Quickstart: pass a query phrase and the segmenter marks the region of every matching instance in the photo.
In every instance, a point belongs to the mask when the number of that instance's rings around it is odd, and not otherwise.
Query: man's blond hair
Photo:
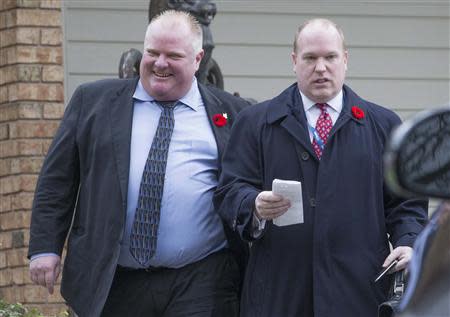
[[[187,12],[171,10],[167,10],[162,12],[158,15],[153,18],[150,22],[147,30],[149,30],[151,26],[157,23],[162,23],[164,26],[169,28],[178,25],[184,24],[188,26],[193,36],[192,46],[195,54],[201,51],[203,43],[203,34],[200,23],[198,21],[194,16]]]

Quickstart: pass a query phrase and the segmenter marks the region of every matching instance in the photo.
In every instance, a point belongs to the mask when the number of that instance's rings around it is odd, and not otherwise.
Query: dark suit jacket
[[[302,183],[303,197],[304,223],[279,228],[268,221],[262,236],[253,242],[243,289],[241,312],[242,316],[269,317],[277,316],[318,317],[376,316],[378,304],[386,298],[388,281],[374,284],[374,279],[389,251],[388,232],[394,247],[403,245],[411,246],[416,236],[422,229],[427,218],[427,201],[402,199],[387,192],[383,182],[383,150],[390,130],[401,121],[393,112],[360,98],[348,87],[344,86],[344,103],[342,111],[331,132],[320,162],[316,156],[309,137],[306,117],[296,83],[271,100],[243,109],[233,127],[228,147],[224,157],[221,178],[215,197],[216,208],[224,219],[240,233],[244,239],[252,240],[249,230],[256,197],[261,190],[271,190],[273,178],[296,180]],[[359,107],[365,114],[364,118],[358,119],[350,112],[353,106]]]
[[[99,316],[107,297],[113,278],[119,255],[120,243],[122,239],[126,213],[131,130],[132,126],[133,104],[132,98],[138,79],[121,80],[113,79],[81,85],[75,92],[68,106],[42,168],[37,185],[33,207],[30,237],[29,256],[40,253],[50,252],[61,254],[72,220],[73,225],[68,237],[67,254],[64,264],[61,291],[62,295],[80,316]],[[237,112],[247,104],[244,100],[214,88],[200,85],[200,90],[217,143],[219,155],[221,157]],[[232,249],[241,252],[238,260],[245,263],[245,247],[239,239],[231,236],[230,231],[226,229]],[[222,128],[212,124],[212,116],[218,113],[228,113],[228,123]]]

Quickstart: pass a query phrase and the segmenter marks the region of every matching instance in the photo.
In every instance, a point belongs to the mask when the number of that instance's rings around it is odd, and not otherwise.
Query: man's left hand
[[[410,261],[412,256],[413,250],[411,247],[405,246],[399,246],[393,250],[385,260],[382,266],[386,267],[395,260],[398,260],[398,262],[394,268],[393,271],[399,271],[406,268]]]

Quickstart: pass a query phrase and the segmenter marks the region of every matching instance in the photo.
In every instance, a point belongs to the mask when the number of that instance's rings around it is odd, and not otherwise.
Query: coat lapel
[[[357,96],[348,86],[344,85],[343,89],[344,97],[342,111],[332,129],[330,133],[329,140],[331,140],[332,136],[338,132],[344,125],[350,121],[353,121],[359,124],[364,125],[364,121],[356,119],[351,113],[351,109],[353,106],[357,106],[365,111],[365,107],[363,105],[362,99]]]
[[[293,84],[281,94],[270,101],[268,116],[268,123],[273,125],[276,121],[280,121],[280,126],[284,128],[292,137],[302,145],[305,150],[309,152],[312,157],[317,158],[310,140],[308,129],[308,125],[301,98],[296,98],[295,93],[297,93],[297,85]],[[333,142],[333,135],[337,133],[343,126],[349,122],[353,121],[360,125],[364,125],[364,120],[358,120],[352,115],[351,110],[352,106],[357,106],[365,112],[365,106],[364,101],[355,94],[349,87],[344,85],[343,89],[344,93],[343,107],[339,117],[331,130],[328,142]]]
[[[124,209],[126,209],[130,159],[130,150],[132,126],[133,106],[133,96],[138,79],[130,80],[130,81],[123,89],[118,91],[110,100],[112,135],[112,139],[114,151],[114,157],[116,161]]]
[[[316,157],[314,150],[310,141],[306,117],[301,99],[299,100],[293,97],[296,92],[297,84],[291,86],[280,95],[272,100],[269,106],[268,123],[272,124],[281,119],[280,126],[284,128],[291,136],[303,146],[305,150],[309,152],[312,157]]]
[[[208,117],[209,122],[212,128],[213,132],[218,148],[219,158],[222,157],[230,132],[230,124],[226,124],[225,126],[219,127],[213,124],[213,119],[212,119],[215,114],[221,114],[226,113],[226,109],[224,109],[223,105],[221,100],[220,100],[204,86],[201,84],[199,84],[199,90],[202,97],[203,101]],[[221,160],[219,159],[219,163]]]
[[[306,118],[304,122],[300,122],[295,118],[292,115],[288,116],[281,122],[281,126],[287,130],[287,132],[291,134],[310,154],[310,155],[315,156],[315,153],[312,146],[308,132],[308,129],[306,123]]]

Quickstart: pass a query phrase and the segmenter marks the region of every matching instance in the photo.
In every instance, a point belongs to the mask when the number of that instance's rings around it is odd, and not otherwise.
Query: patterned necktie
[[[316,123],[316,131],[318,134],[323,143],[324,147],[326,143],[330,132],[332,127],[332,121],[330,116],[326,109],[327,105],[328,104],[319,104],[319,103],[315,105],[320,109],[321,113]],[[313,138],[313,147],[315,151],[318,158],[320,159],[323,151],[322,148],[315,138]]]
[[[163,105],[161,114],[144,169],[141,181],[136,211],[130,239],[130,251],[132,255],[141,265],[145,265],[154,254],[156,250],[157,242],[157,238],[160,216],[161,199],[163,194],[164,182],[168,151],[169,146],[175,122],[173,110],[176,102],[167,103],[159,102]]]

